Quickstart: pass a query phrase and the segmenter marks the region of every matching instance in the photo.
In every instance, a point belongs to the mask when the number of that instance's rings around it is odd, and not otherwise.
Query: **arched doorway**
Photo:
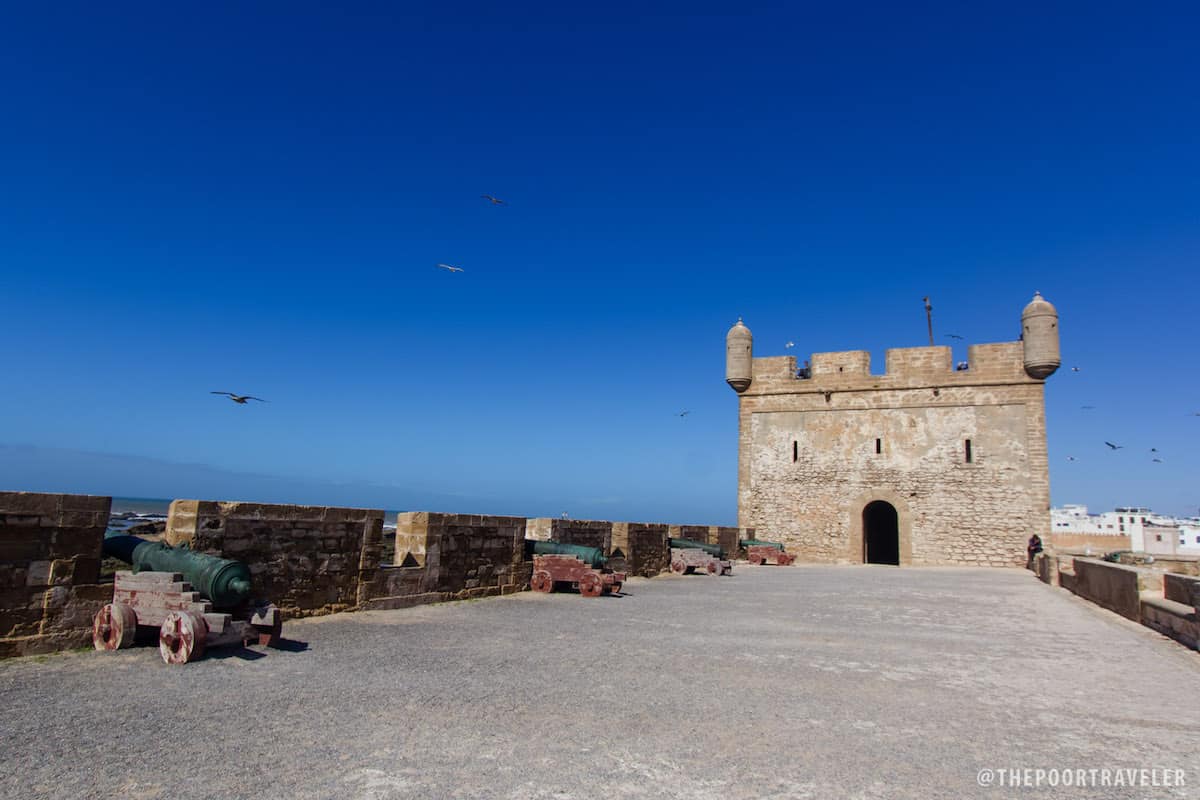
[[[866,504],[862,513],[863,535],[863,563],[900,565],[900,552],[898,515],[895,507],[886,501],[878,500]]]

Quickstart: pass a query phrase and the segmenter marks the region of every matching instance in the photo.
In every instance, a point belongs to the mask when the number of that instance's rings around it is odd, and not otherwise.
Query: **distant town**
[[[1200,555],[1200,517],[1175,517],[1156,513],[1145,507],[1118,507],[1113,510],[1095,514],[1089,513],[1086,505],[1067,504],[1051,509],[1051,533],[1056,536],[1073,535],[1125,537],[1129,545],[1120,548],[1155,555]]]

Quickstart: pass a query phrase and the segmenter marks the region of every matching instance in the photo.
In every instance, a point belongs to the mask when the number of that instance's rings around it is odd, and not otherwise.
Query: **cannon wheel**
[[[670,566],[671,571],[677,574],[684,574],[687,569],[686,564],[681,560],[673,560]]]
[[[159,645],[162,658],[166,664],[182,664],[197,660],[203,656],[207,637],[208,627],[202,616],[188,611],[170,611],[164,620],[160,629]]]
[[[276,613],[274,623],[271,627],[263,626],[253,626],[254,631],[257,638],[257,643],[261,646],[277,647],[281,639],[282,627],[282,616]]]
[[[611,594],[616,594],[620,593],[623,583],[614,583],[607,587],[606,586],[607,591]]]
[[[137,626],[136,615],[132,607],[121,603],[106,604],[96,615],[93,624],[93,644],[97,651],[123,649],[133,645]]]
[[[706,571],[711,575],[719,575],[721,571],[721,566],[718,562],[714,561],[710,561],[706,566]]]
[[[603,591],[603,585],[602,580],[598,574],[594,572],[586,572],[580,578],[578,582],[580,593],[586,597],[597,597],[601,595]]]
[[[759,566],[763,566],[767,563],[767,559],[763,556],[758,556],[755,563]]]
[[[530,586],[533,591],[548,593],[552,592],[554,584],[552,577],[549,571],[545,570],[538,570],[533,575],[531,579]]]

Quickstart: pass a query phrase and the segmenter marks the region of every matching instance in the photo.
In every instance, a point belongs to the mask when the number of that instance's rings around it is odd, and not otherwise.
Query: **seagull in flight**
[[[1081,368],[1077,366],[1074,366],[1070,368],[1072,372],[1080,372]]]
[[[1068,456],[1067,459],[1069,462],[1073,462],[1077,460],[1074,456]]]
[[[1097,407],[1090,405],[1085,405],[1080,407],[1083,410],[1093,410]]]
[[[955,334],[949,333],[944,335],[945,337],[957,340],[961,340],[965,337]]]
[[[1107,441],[1103,442],[1113,450],[1121,449],[1124,447]]]
[[[462,268],[455,266],[442,263],[438,263],[436,266],[443,269],[447,270],[452,273],[465,271]]]
[[[785,349],[789,349],[795,346],[794,342],[792,341],[788,341],[785,345]]]
[[[684,410],[680,412],[676,415],[682,418],[686,417],[690,412],[690,410]]]
[[[260,398],[249,396],[237,395],[231,392],[213,391],[212,394],[223,395],[227,396],[234,402],[240,404],[246,404],[248,400],[253,400],[261,402],[270,402]]]
[[[1156,463],[1163,463],[1162,459],[1158,458],[1153,458],[1152,461]]]
[[[490,204],[495,205],[508,205],[505,201],[494,196],[490,194],[483,194],[480,198],[488,200]]]

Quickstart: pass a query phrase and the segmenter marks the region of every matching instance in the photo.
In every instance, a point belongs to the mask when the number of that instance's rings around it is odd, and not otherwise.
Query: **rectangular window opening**
[[[798,441],[793,440],[793,444],[792,457],[793,463],[798,462]]]
[[[964,441],[964,445],[965,463],[973,463],[972,442],[969,438]]]
[[[875,454],[881,454],[882,450],[881,449],[881,444],[882,440],[878,437],[875,441]]]

